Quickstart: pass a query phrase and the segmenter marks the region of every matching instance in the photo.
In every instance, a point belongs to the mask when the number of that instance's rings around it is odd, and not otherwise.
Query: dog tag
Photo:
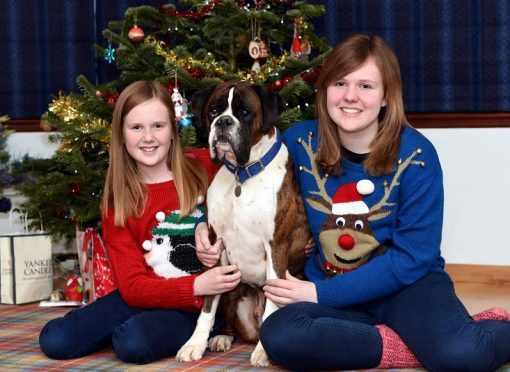
[[[234,192],[235,196],[238,197],[241,195],[241,183],[236,169],[235,177],[236,181],[236,186]]]

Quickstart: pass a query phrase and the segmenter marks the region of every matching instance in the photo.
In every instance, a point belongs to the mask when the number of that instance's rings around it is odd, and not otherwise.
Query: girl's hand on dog
[[[197,226],[195,230],[195,235],[196,253],[199,260],[203,265],[209,268],[215,266],[219,259],[221,251],[223,246],[223,242],[221,238],[216,241],[214,245],[211,245],[209,237],[209,230],[205,222],[200,222]]]
[[[263,288],[265,296],[277,305],[281,307],[290,304],[304,301],[317,303],[317,297],[315,285],[314,283],[307,281],[298,279],[294,277],[286,270],[286,279],[270,279],[266,281],[266,284]]]
[[[240,283],[241,277],[241,272],[238,270],[236,265],[230,265],[224,266],[215,267],[204,272],[195,279],[194,286],[194,292],[195,296],[214,295],[226,292],[232,290]]]

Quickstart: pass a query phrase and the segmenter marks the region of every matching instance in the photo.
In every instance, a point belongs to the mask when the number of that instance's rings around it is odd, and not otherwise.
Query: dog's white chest
[[[273,238],[277,208],[277,196],[282,184],[286,171],[288,152],[284,145],[277,155],[263,171],[255,176],[246,180],[241,186],[241,192],[239,196],[235,196],[236,181],[234,175],[224,165],[218,172],[209,188],[207,197],[208,211],[208,219],[215,231],[218,238],[223,238],[227,253],[227,257],[230,263],[238,265],[244,282],[260,286],[266,281],[266,249]]]

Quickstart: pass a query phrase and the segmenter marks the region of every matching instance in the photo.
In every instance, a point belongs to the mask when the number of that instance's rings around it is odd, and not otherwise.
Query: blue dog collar
[[[283,143],[282,137],[278,129],[275,128],[276,137],[276,141],[273,145],[264,156],[260,159],[247,165],[241,167],[234,165],[225,159],[224,164],[230,172],[231,171],[236,177],[236,181],[240,184],[244,183],[248,179],[258,174],[263,171],[266,166],[275,158],[281,147]]]

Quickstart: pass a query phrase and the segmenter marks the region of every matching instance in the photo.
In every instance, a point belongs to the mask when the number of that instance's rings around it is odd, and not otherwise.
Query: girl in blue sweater
[[[316,247],[306,263],[305,272],[309,281],[302,281],[287,275],[287,279],[269,280],[264,288],[265,295],[282,307],[265,320],[260,331],[261,341],[271,360],[292,370],[355,369],[422,366],[433,371],[487,371],[496,369],[510,360],[510,321],[506,310],[492,310],[472,318],[456,295],[451,279],[445,271],[440,251],[443,211],[442,171],[435,148],[425,137],[405,122],[399,64],[391,48],[378,36],[354,35],[335,47],[327,57],[317,84],[317,120],[299,123],[287,130],[284,137],[294,163],[294,169],[300,185]]]

